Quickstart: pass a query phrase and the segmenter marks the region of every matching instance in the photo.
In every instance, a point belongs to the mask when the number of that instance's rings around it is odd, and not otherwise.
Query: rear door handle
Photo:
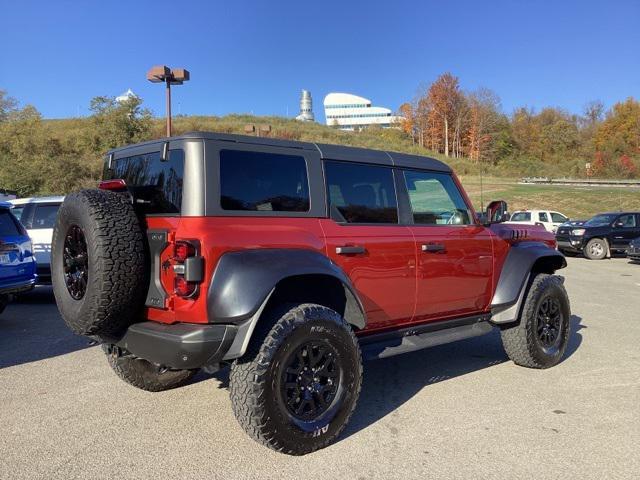
[[[348,254],[362,254],[366,252],[366,250],[364,246],[339,246],[337,247],[336,248],[336,253],[345,255]]]
[[[421,248],[423,252],[440,252],[445,250],[445,245],[443,244],[423,244]]]

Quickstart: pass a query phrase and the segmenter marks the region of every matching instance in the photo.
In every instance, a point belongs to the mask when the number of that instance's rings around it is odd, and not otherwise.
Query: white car
[[[510,219],[504,223],[515,224],[538,225],[544,226],[549,232],[555,233],[558,227],[569,219],[568,217],[558,212],[553,211],[533,210],[525,210],[521,211],[516,211],[512,213]]]
[[[25,227],[32,242],[37,265],[38,283],[51,283],[51,275],[50,260],[52,236],[58,210],[64,199],[64,196],[52,196],[50,197],[39,197],[16,199],[8,201],[13,205],[12,211]]]

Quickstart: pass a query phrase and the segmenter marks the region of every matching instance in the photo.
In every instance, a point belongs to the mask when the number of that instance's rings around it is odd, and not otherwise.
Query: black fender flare
[[[325,275],[333,277],[340,281],[343,286],[345,294],[345,320],[360,329],[366,327],[366,317],[364,307],[347,275],[334,263],[320,252],[308,249],[246,249],[223,254],[215,269],[207,295],[207,310],[209,322],[238,324],[254,316],[264,305],[279,282],[287,278],[305,275]]]
[[[503,265],[491,303],[492,323],[509,323],[517,320],[522,306],[531,275],[537,265],[541,272],[552,273],[559,269],[566,267],[566,259],[562,253],[540,242],[524,242],[514,244],[510,249]]]

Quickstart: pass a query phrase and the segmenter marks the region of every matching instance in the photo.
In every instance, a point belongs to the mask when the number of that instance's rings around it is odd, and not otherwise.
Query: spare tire
[[[59,310],[65,322],[74,333],[96,337],[101,340],[111,340],[118,337],[132,323],[138,319],[143,307],[148,283],[147,253],[143,231],[130,199],[126,194],[94,189],[80,191],[67,195],[59,211],[53,235],[51,262],[53,290]]]

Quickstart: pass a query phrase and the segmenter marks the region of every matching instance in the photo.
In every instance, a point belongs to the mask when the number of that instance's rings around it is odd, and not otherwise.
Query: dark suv
[[[570,332],[570,308],[562,279],[553,273],[567,265],[551,234],[539,227],[500,225],[506,211],[505,202],[493,202],[487,210],[487,224],[479,224],[470,202],[453,172],[442,162],[425,157],[365,149],[211,133],[195,133],[109,151],[100,188],[68,194],[59,212],[53,240],[52,269],[54,292],[62,316],[73,331],[100,340],[112,368],[126,383],[154,392],[183,385],[200,369],[210,372],[231,363],[230,390],[235,416],[248,434],[268,447],[290,454],[304,454],[326,446],[339,435],[354,410],[362,382],[362,358],[381,358],[500,330],[506,352],[518,365],[545,369],[561,361]]]
[[[561,225],[556,234],[559,249],[565,253],[583,253],[587,258],[599,260],[611,255],[612,252],[621,252],[626,250],[632,240],[640,236],[640,212],[610,212],[596,215],[580,226],[576,227]]]

